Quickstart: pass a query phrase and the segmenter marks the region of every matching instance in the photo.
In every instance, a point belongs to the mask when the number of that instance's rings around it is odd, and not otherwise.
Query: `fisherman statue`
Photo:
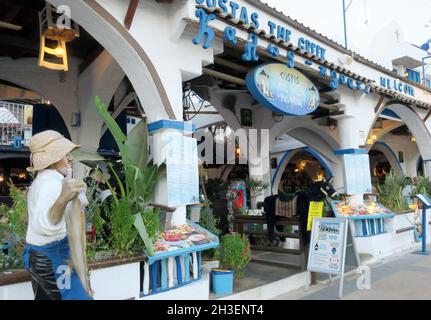
[[[55,131],[48,130],[35,135],[30,139],[29,146],[31,153],[30,166],[27,170],[36,174],[36,178],[31,185],[28,194],[28,228],[26,238],[27,245],[24,254],[25,267],[30,271],[33,291],[35,296],[35,300],[92,300],[85,254],[85,233],[82,227],[84,223],[83,210],[88,203],[85,196],[86,185],[83,181],[71,178],[72,169],[70,152],[79,147]]]

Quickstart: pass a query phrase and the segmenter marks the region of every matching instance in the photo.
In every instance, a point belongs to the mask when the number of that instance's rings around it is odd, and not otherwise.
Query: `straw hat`
[[[30,161],[32,166],[27,168],[27,171],[31,172],[43,170],[62,159],[69,153],[80,146],[76,145],[59,133],[51,130],[47,130],[37,134],[32,137],[29,142],[29,147],[31,154]]]

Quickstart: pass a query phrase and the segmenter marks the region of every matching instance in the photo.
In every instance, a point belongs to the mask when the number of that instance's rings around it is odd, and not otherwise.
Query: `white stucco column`
[[[151,145],[151,152],[154,163],[160,166],[166,163],[166,171],[161,176],[160,174],[155,187],[154,202],[157,205],[176,209],[172,217],[171,224],[175,226],[186,224],[186,205],[199,203],[199,175],[197,157],[197,146],[193,143],[197,140],[190,137],[193,132],[191,123],[169,120],[161,120],[149,124],[149,132],[152,138]]]
[[[430,180],[431,176],[431,159],[429,160],[425,160],[423,161],[424,167],[424,173],[425,177],[429,178]]]
[[[251,193],[251,209],[257,209],[257,202],[262,202],[266,197],[271,195],[271,181],[270,158],[269,146],[270,144],[270,132],[266,129],[260,129],[258,130],[254,129],[249,131],[248,138],[249,143],[248,150],[249,177],[254,180],[261,181],[267,185],[267,187],[260,195],[253,199],[254,195]]]

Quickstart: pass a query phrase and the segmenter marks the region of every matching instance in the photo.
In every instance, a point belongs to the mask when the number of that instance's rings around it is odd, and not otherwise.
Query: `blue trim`
[[[150,266],[151,270],[152,282],[152,291],[153,293],[157,293],[159,291],[158,286],[158,271],[159,261],[156,261],[155,263]]]
[[[190,281],[190,262],[189,257],[190,259],[190,254],[186,254],[185,256],[184,254],[185,273],[185,283],[189,283]]]
[[[399,160],[397,156],[390,146],[384,142],[378,141],[374,144],[376,145],[380,145],[386,148],[391,154],[396,161],[399,169],[404,176],[404,171]]]
[[[175,259],[176,263],[177,277],[177,283],[178,287],[181,287],[183,284],[182,277],[183,277],[182,273],[181,260],[181,256],[176,256]]]
[[[356,154],[368,154],[368,151],[364,149],[355,149],[351,148],[353,149],[348,149],[338,150],[334,152],[336,156]]]
[[[168,120],[160,120],[155,122],[148,124],[148,131],[149,133],[153,133],[159,130],[164,129],[173,129],[186,132],[195,132],[196,128],[195,124],[187,123],[182,121]]]
[[[382,113],[381,111],[381,115],[383,115],[387,116],[401,120],[401,118],[393,111],[389,109],[385,109],[385,111],[384,109]]]
[[[299,151],[305,151],[307,152],[316,158],[330,177],[333,177],[333,174],[329,167],[328,167],[326,163],[320,155],[312,149],[308,147],[304,147],[306,148],[301,148],[297,149],[289,150],[284,154],[276,169],[272,178],[272,182],[271,184],[273,188],[276,179],[283,164],[290,155],[291,153]]]

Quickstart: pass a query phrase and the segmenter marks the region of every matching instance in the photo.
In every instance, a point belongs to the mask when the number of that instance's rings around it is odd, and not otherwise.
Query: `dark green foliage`
[[[234,270],[236,276],[241,277],[243,276],[246,267],[251,259],[251,253],[250,244],[247,238],[238,234],[228,234],[223,236],[221,240],[220,253],[220,264],[221,268],[226,269],[230,269]]]

